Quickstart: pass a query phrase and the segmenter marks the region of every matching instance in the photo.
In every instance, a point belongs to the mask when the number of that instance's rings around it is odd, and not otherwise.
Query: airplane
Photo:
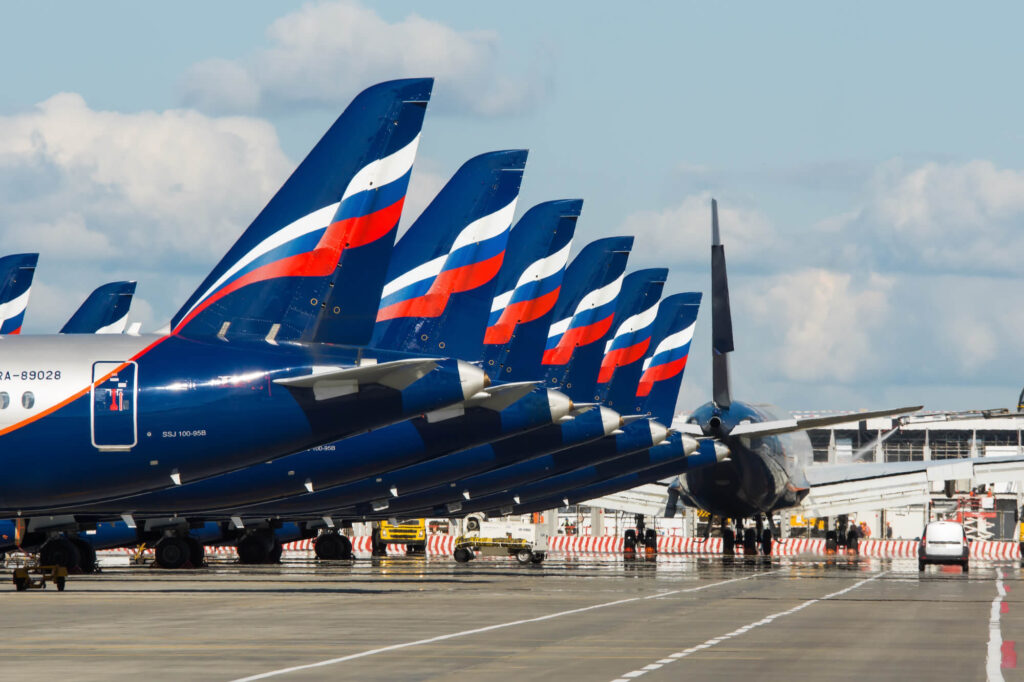
[[[24,518],[65,511],[86,504],[168,487],[261,462],[461,402],[480,392],[490,382],[480,368],[452,358],[417,356],[340,343],[367,342],[373,323],[387,265],[433,80],[409,79],[377,84],[358,95],[166,327],[157,334],[5,336],[0,385],[16,397],[0,414],[0,459],[6,470],[0,486],[0,514]]]
[[[642,453],[652,453],[655,458],[687,458],[693,467],[705,465],[723,455],[721,447],[717,454],[706,447],[694,454],[699,447],[691,438],[669,433],[661,424],[670,422],[681,383],[686,354],[662,363],[674,350],[679,333],[692,333],[700,298],[700,294],[676,294],[658,302],[654,319],[648,324],[650,308],[623,321],[616,336],[621,342],[608,344],[603,367],[615,366],[614,374],[608,380],[606,404],[613,404],[627,414],[639,414],[653,419],[650,423],[631,422],[626,429],[635,424],[660,433],[647,441],[630,439],[624,431],[588,445],[571,448],[489,471],[393,501],[391,512],[407,516],[436,516],[451,512],[450,503],[458,501],[461,514],[479,511],[502,514],[529,499],[545,485],[561,489],[566,483],[563,474],[588,475],[582,470],[597,468],[600,472],[638,460]],[[615,351],[633,344],[622,346],[622,336],[629,336],[645,349],[642,355],[630,357]],[[656,370],[644,376],[641,360],[660,357]],[[467,500],[456,498],[461,492]]]
[[[38,253],[27,253],[10,255],[0,258],[0,335],[14,335],[20,333],[31,290],[31,286],[38,258]]]

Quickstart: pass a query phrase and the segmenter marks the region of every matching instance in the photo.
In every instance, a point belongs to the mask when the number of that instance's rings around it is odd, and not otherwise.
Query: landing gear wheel
[[[54,579],[56,587],[58,591],[64,591],[66,584],[66,577],[58,577]]]
[[[624,534],[624,551],[629,552],[635,552],[637,543],[637,535],[635,529],[627,529]]]
[[[528,564],[532,562],[533,558],[533,552],[528,549],[521,549],[516,552],[515,557],[517,561],[521,564]]]
[[[371,555],[375,557],[387,556],[387,544],[381,540],[379,529],[375,528],[371,531]]]
[[[771,556],[772,552],[774,538],[770,529],[765,529],[762,531],[760,543],[762,553],[766,556]]]
[[[73,543],[79,552],[79,568],[84,573],[92,573],[97,572],[97,559],[96,552],[90,543],[80,538],[69,538],[69,541]]]
[[[838,546],[837,535],[836,531],[831,530],[826,532],[825,549],[826,553],[830,553],[834,554],[837,550]]]
[[[314,548],[317,558],[321,560],[335,560],[350,559],[352,555],[351,541],[347,537],[335,532],[326,532],[317,537],[314,543]]]
[[[189,548],[189,561],[193,568],[198,568],[204,566],[205,562],[205,546],[195,538],[191,536],[185,536],[185,540]]]
[[[744,555],[748,557],[756,556],[758,551],[758,539],[756,531],[754,528],[748,528],[744,530],[743,537],[743,543]]]
[[[859,549],[859,536],[856,531],[851,529],[847,535],[846,542],[847,552],[857,553]]]
[[[727,528],[722,531],[723,549],[723,554],[731,556],[735,554],[735,537],[734,532],[731,528]]]
[[[254,534],[243,537],[239,540],[236,546],[239,563],[244,564],[257,564],[266,563],[269,555],[270,548],[264,538]]]
[[[652,528],[648,528],[644,534],[644,543],[648,552],[657,552],[657,534],[656,530]]]
[[[275,540],[272,548],[268,554],[267,559],[267,563],[280,563],[283,552],[283,546],[281,542]]]
[[[80,564],[80,555],[78,549],[71,541],[64,537],[55,537],[47,541],[40,550],[40,564],[44,566],[54,565],[66,567],[70,572],[79,568]]]
[[[459,563],[466,563],[470,561],[473,557],[473,553],[468,549],[463,547],[459,547],[454,550],[453,554],[453,558]]]
[[[167,569],[178,569],[182,568],[189,562],[190,556],[190,549],[187,542],[183,538],[175,536],[165,536],[155,545],[155,556],[156,564],[161,567]]]

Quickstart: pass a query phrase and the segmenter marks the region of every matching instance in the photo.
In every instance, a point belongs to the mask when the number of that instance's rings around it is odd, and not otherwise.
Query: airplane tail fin
[[[638,366],[650,350],[651,336],[658,311],[658,305],[668,273],[666,268],[637,271],[626,277],[616,313],[616,329],[611,338],[607,341],[597,380],[599,385],[598,394],[606,399],[614,375],[622,368],[632,365]],[[628,291],[630,285],[639,289],[636,293]]]
[[[502,267],[527,155],[525,149],[486,153],[467,161],[456,173],[397,243],[388,270],[371,343],[374,347],[476,360],[480,358],[485,330],[499,271]]]
[[[136,281],[120,281],[102,285],[93,291],[62,328],[59,333],[68,334],[72,333],[93,334],[120,334],[125,331],[132,299],[136,289]]]
[[[557,200],[542,203],[530,208],[512,229],[509,237],[505,261],[499,274],[484,340],[484,367],[493,380],[503,379],[518,367],[522,358],[533,358],[530,364],[535,365],[542,351],[554,308],[559,297],[577,220],[582,208],[582,200]]]
[[[717,200],[712,199],[711,293],[712,301],[713,373],[713,401],[718,407],[726,408],[731,405],[731,394],[728,353],[734,350],[730,303],[724,247],[721,243],[719,228]]]
[[[427,103],[431,95],[432,79],[409,79],[384,82],[364,90],[350,104],[172,320],[171,333],[228,339],[241,336],[357,343],[368,340],[403,204]]]
[[[682,381],[702,296],[699,292],[672,295],[662,300],[652,335],[652,342],[656,344],[643,363],[643,372],[638,382],[631,384],[635,392],[633,413],[649,414],[662,424],[671,424]],[[626,413],[624,404],[621,412]]]
[[[556,304],[544,351],[541,358],[541,368],[549,388],[555,387],[569,392],[575,401],[591,400],[604,340],[611,331],[619,296],[625,279],[624,272],[633,241],[633,237],[613,237],[599,240],[587,245],[567,268],[561,297]]]
[[[37,252],[11,255],[0,258],[0,334],[16,334],[20,333],[31,290],[31,286],[38,258]]]

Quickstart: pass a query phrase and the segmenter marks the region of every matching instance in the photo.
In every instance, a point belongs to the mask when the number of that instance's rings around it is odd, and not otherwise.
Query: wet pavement
[[[0,654],[4,678],[132,679],[234,679],[270,674],[269,679],[441,680],[513,678],[517,680],[703,680],[902,679],[1024,679],[1016,667],[1016,641],[1024,636],[1024,589],[1019,562],[975,561],[966,576],[957,568],[930,567],[919,575],[916,560],[805,557],[730,561],[721,557],[668,556],[627,560],[614,556],[551,556],[543,564],[522,566],[505,559],[479,559],[463,566],[448,559],[401,557],[324,564],[292,554],[279,566],[247,567],[215,558],[208,568],[185,572],[126,566],[126,558],[108,559],[101,575],[73,576],[63,594],[51,589],[17,594],[8,582],[0,619]]]

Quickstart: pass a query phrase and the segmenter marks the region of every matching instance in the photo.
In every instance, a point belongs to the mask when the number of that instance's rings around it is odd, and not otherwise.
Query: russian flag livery
[[[125,330],[132,300],[136,287],[136,281],[120,281],[102,285],[92,292],[89,296],[61,329],[59,333],[106,334],[122,334]]]
[[[651,355],[644,361],[643,372],[636,391],[637,397],[646,397],[650,395],[655,384],[681,375],[685,368],[696,322],[696,317],[701,297],[699,293],[676,295],[686,297],[685,304],[673,320],[668,334],[659,342]]]
[[[20,334],[29,299],[33,277],[38,258],[38,253],[8,255],[0,259],[0,334]]]
[[[652,329],[658,308],[657,303],[646,310],[629,317],[620,325],[612,339],[607,342],[605,353],[599,372],[598,383],[606,383],[611,380],[616,368],[641,360],[646,355],[650,345]]]
[[[504,263],[498,277],[495,289],[498,293],[491,302],[483,346],[484,368],[493,380],[529,381],[541,374],[540,360],[555,304],[562,294],[564,274],[577,221],[582,208],[582,200],[558,200],[541,203],[530,208],[511,230]]]
[[[542,361],[544,365],[563,365],[568,363],[575,348],[596,342],[608,333],[613,323],[617,298],[620,292],[624,276],[620,274],[615,280],[589,293],[581,300],[572,316],[551,324]]]
[[[318,328],[326,316],[368,316],[363,342],[367,341],[376,304],[401,213],[432,83],[429,78],[384,83],[362,92],[344,112],[172,321],[171,333],[212,334],[222,337],[231,332],[275,338],[348,342],[353,340],[326,335]],[[352,289],[346,286],[348,298],[371,299],[364,313],[355,313],[328,299],[338,279],[344,279],[348,269],[359,270],[359,297],[352,297]],[[377,248],[342,262],[345,253],[380,243]]]
[[[372,346],[415,352],[432,352],[457,357],[479,357],[488,313],[504,258],[527,155],[526,150],[511,150],[480,155],[464,164],[398,242],[391,260],[377,313]]]
[[[438,317],[445,309],[452,295],[479,287],[495,277],[502,265],[508,233],[515,210],[516,198],[496,211],[473,222],[459,233],[448,254],[435,258],[390,282],[385,285],[377,318],[378,322],[401,317]]]

